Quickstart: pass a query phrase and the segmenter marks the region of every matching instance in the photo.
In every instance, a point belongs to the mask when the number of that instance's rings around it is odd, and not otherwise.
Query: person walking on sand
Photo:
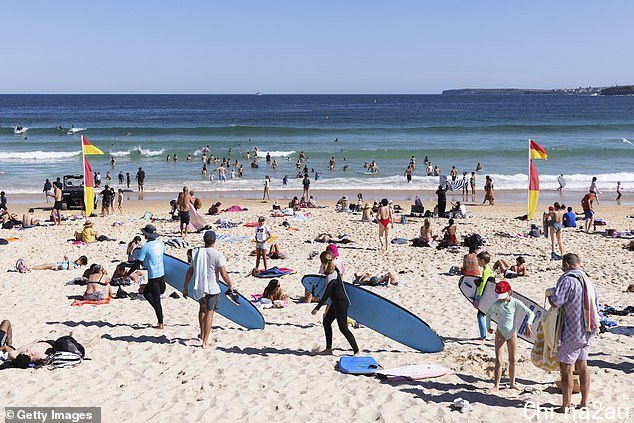
[[[136,175],[136,179],[138,186],[138,191],[143,193],[144,189],[144,181],[146,176],[145,171],[141,168],[143,167],[139,167],[137,172]]]
[[[490,255],[487,251],[483,251],[477,254],[478,266],[482,267],[481,282],[477,289],[473,304],[477,311],[477,319],[480,337],[480,339],[485,340],[486,336],[485,313],[484,313],[478,309],[480,300],[484,292],[486,285],[491,277],[494,283],[495,277],[495,272],[489,264],[490,262]]]
[[[304,198],[309,198],[310,179],[308,178],[308,174],[306,173],[305,172],[304,177],[302,182],[303,188],[303,194]]]
[[[164,325],[163,312],[161,302],[161,296],[165,291],[166,287],[163,279],[165,274],[163,260],[164,262],[165,247],[164,243],[158,239],[158,234],[155,227],[148,223],[141,231],[147,241],[141,248],[136,260],[127,273],[128,277],[143,265],[148,272],[148,281],[143,292],[144,297],[153,308],[157,317],[158,324],[154,328],[164,330]]]
[[[270,231],[268,227],[265,223],[265,219],[262,215],[258,219],[258,225],[255,229],[256,255],[256,263],[255,267],[251,273],[256,274],[259,270],[260,258],[262,258],[264,270],[268,269],[267,262],[268,242],[272,236]]]
[[[580,378],[581,401],[577,408],[582,409],[589,407],[588,398],[590,387],[590,373],[587,362],[592,335],[598,332],[599,318],[597,310],[597,292],[594,284],[585,272],[581,268],[581,261],[577,254],[569,253],[562,258],[562,269],[564,273],[559,279],[554,289],[548,289],[547,294],[551,306],[560,308],[562,326],[559,337],[559,348],[557,354],[557,358],[560,364],[561,380],[562,384],[561,388],[563,400],[562,406],[554,411],[561,413],[567,413],[572,406],[573,374],[573,368]]]
[[[43,192],[45,193],[45,197],[46,203],[50,203],[49,194],[52,188],[52,185],[49,179],[47,178],[45,181],[43,188]]]
[[[183,294],[184,298],[187,298],[189,294],[188,287],[193,275],[194,279],[194,284],[193,288],[195,296],[198,297],[199,307],[198,319],[200,328],[199,338],[202,342],[201,348],[206,349],[209,345],[209,338],[212,328],[214,312],[218,309],[220,296],[221,292],[219,284],[220,276],[228,286],[228,292],[234,293],[229,275],[226,269],[226,260],[223,254],[215,248],[216,234],[213,230],[208,230],[203,234],[204,248],[195,248],[192,252],[192,259],[186,274],[184,283]]]
[[[616,201],[618,201],[620,200],[622,196],[622,192],[621,183],[620,181],[617,182],[616,191],[617,194]]]
[[[507,281],[503,280],[495,285],[495,291],[497,295],[497,300],[489,309],[486,314],[486,325],[489,335],[494,333],[491,327],[491,320],[492,316],[497,316],[497,327],[495,332],[495,354],[494,385],[490,392],[498,391],[501,378],[501,352],[505,342],[508,350],[510,389],[519,389],[515,384],[515,367],[516,363],[518,322],[521,322],[516,318],[518,313],[523,311],[526,315],[526,335],[530,337],[532,336],[531,324],[534,322],[535,314],[524,303],[512,297],[512,292],[510,284]]]
[[[593,177],[589,188],[589,192],[594,194],[598,205],[600,204],[599,195],[603,193],[598,189],[597,182],[597,177]]]
[[[268,175],[266,175],[265,178],[264,188],[263,195],[263,200],[269,199],[270,201],[270,192],[269,194],[270,188],[270,179]]]
[[[350,303],[348,296],[345,289],[341,275],[333,262],[334,257],[332,253],[328,251],[323,251],[320,256],[320,260],[324,268],[324,273],[326,276],[326,290],[316,307],[312,310],[311,314],[316,315],[320,308],[330,299],[331,303],[326,312],[323,318],[323,323],[326,340],[326,345],[325,349],[316,353],[322,355],[332,355],[332,324],[336,319],[340,331],[346,338],[353,350],[353,354],[356,355],[360,352],[354,336],[350,331],[347,323],[347,314]]]
[[[492,179],[489,175],[487,175],[484,187],[485,193],[484,199],[482,204],[484,204],[488,201],[489,201],[489,205],[494,205],[494,187]]]
[[[584,213],[585,225],[585,231],[588,233],[593,222],[595,213],[593,207],[593,202],[595,198],[595,193],[590,192],[585,195],[581,201],[582,209]]]
[[[192,202],[192,196],[187,186],[184,186],[182,192],[178,195],[177,202],[177,206],[180,224],[179,228],[181,237],[186,238],[188,230],[188,226],[190,223],[190,205]]]
[[[394,228],[392,212],[388,200],[384,198],[381,202],[377,212],[378,225],[379,225],[378,231],[381,248],[385,248],[386,251],[389,245],[388,236],[388,227],[390,224],[392,229]],[[383,238],[385,241],[385,246],[383,243]]]
[[[563,248],[562,244],[561,235],[563,227],[563,211],[561,207],[557,201],[553,206],[549,206],[549,213],[548,217],[549,225],[550,230],[549,231],[551,239],[551,260],[560,260],[563,255]],[[555,254],[555,243],[557,243],[559,249],[560,255]]]
[[[563,174],[560,174],[557,179],[559,186],[557,189],[557,191],[563,191],[564,187],[566,186],[566,182]]]

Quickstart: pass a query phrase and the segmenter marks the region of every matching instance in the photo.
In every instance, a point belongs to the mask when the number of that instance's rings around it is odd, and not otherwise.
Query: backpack
[[[56,351],[48,356],[47,360],[46,365],[49,370],[57,369],[58,368],[73,367],[79,364],[83,361],[82,357],[78,354],[72,352],[62,351]]]
[[[26,264],[24,260],[25,259],[19,258],[21,259],[18,259],[15,265],[15,268],[17,272],[22,273],[27,273],[31,271],[31,270]]]
[[[53,349],[55,353],[60,352],[66,352],[75,354],[80,356],[82,360],[85,356],[85,350],[83,346],[76,340],[71,336],[64,336],[57,339],[53,345]]]

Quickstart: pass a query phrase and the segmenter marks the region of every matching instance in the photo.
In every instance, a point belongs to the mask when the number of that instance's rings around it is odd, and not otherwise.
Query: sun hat
[[[156,232],[156,228],[153,225],[149,224],[148,224],[143,228],[141,228],[141,232],[149,239],[155,239],[160,235]]]
[[[93,224],[90,220],[86,220],[84,223],[84,227],[89,227],[93,226]]]
[[[511,286],[510,285],[506,280],[502,280],[501,282],[497,283],[495,287],[495,291],[499,300],[503,300],[507,298],[511,290]]]

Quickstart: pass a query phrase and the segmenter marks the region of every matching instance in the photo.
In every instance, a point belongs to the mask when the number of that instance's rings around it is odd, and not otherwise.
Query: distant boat
[[[256,94],[254,95],[258,96],[262,96],[262,93],[260,91],[256,91]]]
[[[30,128],[19,126],[14,126],[14,134],[21,135],[26,133],[29,129]]]

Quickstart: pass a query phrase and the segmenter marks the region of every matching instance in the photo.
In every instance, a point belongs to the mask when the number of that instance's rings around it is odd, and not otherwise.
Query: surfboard
[[[437,352],[442,351],[444,345],[442,340],[430,327],[425,321],[402,307],[366,289],[344,282],[346,291],[351,303],[348,312],[348,316],[363,325],[387,337],[421,352]],[[320,298],[325,294],[326,280],[323,275],[307,275],[302,278],[302,285],[315,296]]]
[[[258,309],[245,297],[240,295],[237,303],[231,300],[225,295],[228,288],[224,282],[219,281],[221,292],[219,306],[217,312],[224,317],[248,329],[264,329],[265,325],[264,318]],[[164,268],[165,272],[164,281],[178,291],[182,293],[186,273],[190,264],[167,254],[164,257]],[[190,281],[190,298],[198,302],[198,298],[193,295],[193,281]]]
[[[541,306],[513,289],[512,296],[521,301],[531,310],[535,313],[535,319],[531,326],[532,334],[531,338],[526,335],[527,315],[523,312],[519,312],[516,317],[516,325],[518,328],[518,337],[530,343],[534,343],[539,323],[546,317],[546,310]],[[486,313],[489,309],[497,300],[497,295],[495,292],[495,287],[496,283],[491,281],[486,285],[478,307],[481,312]],[[459,289],[463,294],[472,304],[475,297],[477,287],[475,283],[475,279],[479,279],[478,277],[468,276],[462,276],[458,283]],[[493,315],[492,320],[497,323],[497,316]]]
[[[450,373],[450,370],[440,365],[428,363],[419,363],[421,364],[410,365],[391,369],[377,370],[376,374],[379,378],[388,380],[389,381],[396,381],[417,380],[429,378],[439,377]]]

